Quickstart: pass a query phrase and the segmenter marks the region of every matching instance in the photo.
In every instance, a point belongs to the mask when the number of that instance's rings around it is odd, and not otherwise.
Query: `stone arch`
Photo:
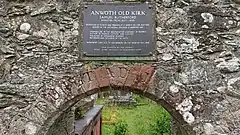
[[[117,64],[113,64],[115,65],[97,67],[92,69],[91,67],[85,67],[85,72],[82,72],[81,75],[69,76],[62,77],[58,82],[52,85],[56,88],[51,90],[44,88],[39,94],[48,101],[55,105],[56,110],[53,111],[45,121],[43,125],[37,133],[38,135],[47,133],[47,132],[51,125],[60,115],[64,111],[71,107],[80,100],[86,97],[100,92],[112,90],[116,89],[124,91],[130,91],[146,97],[156,102],[165,108],[170,114],[174,119],[183,129],[184,134],[188,134],[193,135],[194,133],[192,129],[190,124],[188,124],[187,118],[184,119],[183,114],[177,107],[183,100],[184,94],[176,88],[172,88],[172,91],[161,89],[155,84],[160,82],[158,81],[156,69],[153,65],[141,64],[129,65]],[[175,97],[170,95],[175,94]]]
[[[173,1],[163,1],[159,0],[156,5],[156,18],[157,24],[156,32],[157,44],[156,42],[157,53],[155,57],[157,61],[148,61],[155,66],[153,75],[155,79],[152,91],[158,97],[172,106],[173,110],[177,111],[185,121],[194,127],[195,134],[203,134],[207,135],[212,134],[239,134],[240,124],[239,113],[240,115],[240,93],[239,89],[240,85],[240,55],[238,30],[239,24],[238,6],[228,0],[216,1],[204,0],[184,1],[180,0],[173,4]],[[7,135],[35,134],[42,126],[50,121],[50,118],[59,112],[59,108],[61,108],[78,94],[76,90],[82,86],[93,87],[92,83],[85,83],[81,81],[84,74],[92,69],[87,66],[83,62],[78,60],[79,51],[78,50],[78,39],[81,34],[79,23],[78,10],[82,4],[80,0],[73,0],[69,1],[59,0],[54,0],[50,1],[46,0],[39,1],[25,0],[6,0],[0,2],[0,70],[0,119],[0,133]],[[94,69],[105,66],[107,67],[113,63],[109,63],[96,62]],[[126,66],[130,67],[142,64],[135,65],[130,62]],[[135,85],[132,87],[138,87],[143,85]]]

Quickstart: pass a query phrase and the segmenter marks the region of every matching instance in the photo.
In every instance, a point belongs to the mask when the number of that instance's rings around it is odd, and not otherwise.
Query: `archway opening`
[[[104,105],[102,112],[102,135],[113,135],[117,134],[136,135],[155,135],[160,134],[171,135],[171,116],[165,109],[155,102],[150,99],[140,95],[129,92],[121,91],[110,91],[103,93],[105,94],[101,93],[97,100],[96,105]]]
[[[155,115],[156,118],[162,115],[163,119],[150,119],[149,122],[140,123],[143,127],[147,127],[146,125],[149,124],[152,126],[147,126],[152,130],[151,134],[157,133],[162,131],[159,130],[165,129],[166,134],[188,135],[189,133],[189,127],[185,127],[183,123],[185,121],[181,120],[181,116],[176,112],[174,110],[167,102],[162,99],[160,99],[153,94],[136,90],[123,90],[125,89],[121,90],[125,92],[130,92],[134,93],[135,98],[137,98],[141,97],[142,98],[136,100],[143,100],[143,104],[147,102],[151,104],[146,104],[146,106],[138,107],[122,108],[126,112],[137,111],[138,113],[131,115],[140,115],[137,117],[141,117],[142,114],[148,112],[155,111],[156,114],[152,113],[148,113],[152,115]],[[88,91],[85,93],[79,95],[68,101],[52,116],[45,125],[49,124],[50,122],[49,128],[45,127],[46,128],[41,131],[45,130],[46,135],[53,135],[60,131],[61,133],[65,132],[65,134],[74,134],[75,129],[74,124],[76,123],[71,123],[75,118],[76,114],[75,113],[71,113],[71,111],[75,112],[76,106],[80,101],[80,103],[85,99],[90,97],[90,96],[98,94],[104,92],[116,92],[116,89],[108,88],[104,89],[101,89],[101,91],[95,90]],[[108,132],[106,130],[107,126],[106,126],[101,130],[103,130],[102,135],[107,135]],[[114,123],[114,127],[119,123],[123,122],[120,117],[120,119]],[[145,110],[141,112],[138,112],[143,109],[148,109],[150,110]],[[143,119],[139,120],[142,121],[146,121],[149,119]],[[68,132],[68,130],[69,125],[70,126],[70,130]],[[63,132],[58,129],[62,128]],[[98,103],[103,104],[99,100]],[[160,112],[163,114],[158,114],[156,113]],[[139,119],[135,117],[131,119]],[[67,122],[62,120],[67,119]],[[121,113],[120,116],[124,116]],[[66,127],[63,126],[65,123]],[[147,129],[144,131],[148,132]],[[117,108],[121,108],[123,107],[119,107]],[[151,108],[155,108],[154,110]],[[141,135],[145,135],[144,133]],[[118,87],[117,90],[119,90]],[[134,131],[129,131],[132,132]]]

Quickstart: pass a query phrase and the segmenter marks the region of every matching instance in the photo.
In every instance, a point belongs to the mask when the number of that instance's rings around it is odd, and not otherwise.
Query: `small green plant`
[[[115,126],[115,128],[114,135],[126,135],[127,131],[128,131],[127,128],[128,126],[126,122],[122,121],[118,122]]]
[[[164,115],[162,118],[157,120],[155,124],[151,125],[152,129],[152,131],[151,135],[171,135],[171,120],[169,116]]]

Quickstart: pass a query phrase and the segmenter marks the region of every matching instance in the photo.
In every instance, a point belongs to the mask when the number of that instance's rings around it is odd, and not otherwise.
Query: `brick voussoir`
[[[83,75],[83,81],[84,81],[82,85],[82,88],[85,89],[83,90],[87,92],[88,91],[100,89],[99,84],[96,78],[96,76],[94,70],[92,70],[85,72]]]
[[[137,77],[134,85],[133,86],[134,89],[136,89],[144,91],[148,86],[151,79],[152,78],[155,71],[155,68],[151,65],[143,65],[142,64],[141,69]]]
[[[100,67],[94,70],[94,71],[96,79],[99,85],[98,84],[99,88],[102,88],[110,86],[110,75],[106,67]]]
[[[127,77],[126,78],[124,85],[124,89],[135,89],[134,86],[134,84],[138,83],[136,82],[137,80],[138,75],[141,69],[141,66],[139,65],[134,65],[130,70]]]
[[[123,88],[124,86],[124,84],[129,73],[130,67],[129,67],[125,65],[115,65],[108,67],[108,69],[110,77],[110,86],[112,87],[119,88]]]

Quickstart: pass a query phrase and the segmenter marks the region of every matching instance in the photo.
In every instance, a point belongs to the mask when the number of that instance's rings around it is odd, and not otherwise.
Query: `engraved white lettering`
[[[116,15],[117,12],[115,11],[91,11],[90,15]]]
[[[100,15],[104,16],[102,15],[109,16],[117,16],[115,15],[124,16],[132,15],[137,16],[144,16],[146,15],[146,11],[130,11],[132,12],[128,11],[109,11],[111,10],[101,11],[102,10],[98,11],[93,10],[93,12],[92,10],[90,14],[91,16],[94,15]]]
[[[131,15],[140,15],[138,16],[146,15],[146,12],[144,11],[131,11]]]

